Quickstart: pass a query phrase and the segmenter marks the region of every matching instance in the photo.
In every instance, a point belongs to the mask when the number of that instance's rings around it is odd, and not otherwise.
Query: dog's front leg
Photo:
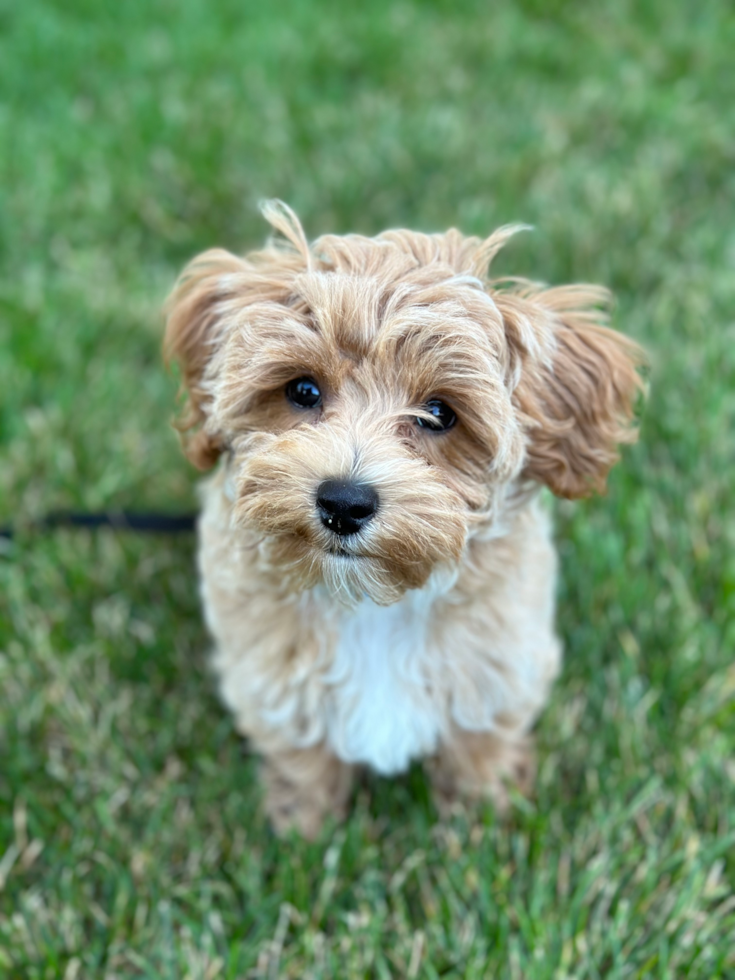
[[[339,821],[344,818],[352,780],[353,766],[340,761],[324,744],[307,748],[270,751],[265,755],[263,769],[266,811],[276,832],[281,835],[293,827],[308,839],[314,839],[318,834],[326,817],[333,816]]]
[[[440,748],[439,752],[428,762],[437,807],[442,814],[450,813],[453,802],[463,799],[474,800],[489,798],[501,815],[507,808],[509,800],[508,787],[513,785],[526,794],[531,790],[535,774],[535,761],[532,736],[516,731],[475,732],[454,728],[450,736]]]

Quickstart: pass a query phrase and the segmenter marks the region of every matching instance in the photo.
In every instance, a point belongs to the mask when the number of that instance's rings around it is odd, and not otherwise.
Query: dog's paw
[[[280,780],[273,780],[267,788],[265,803],[265,810],[275,833],[279,836],[284,836],[295,830],[307,840],[315,840],[319,835],[327,817],[332,816],[342,820],[345,812],[337,807],[333,812],[309,795],[304,793],[303,788],[290,785]]]
[[[327,753],[316,750],[305,750],[301,752],[290,752],[278,757],[267,759],[264,768],[265,794],[265,809],[275,832],[281,837],[294,829],[308,840],[317,839],[326,819],[341,821],[345,817],[351,782],[352,769]]]

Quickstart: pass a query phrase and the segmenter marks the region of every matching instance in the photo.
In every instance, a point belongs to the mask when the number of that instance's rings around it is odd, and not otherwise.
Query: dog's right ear
[[[225,250],[213,249],[199,255],[186,266],[165,305],[167,323],[163,348],[165,361],[178,363],[182,378],[182,392],[186,397],[185,406],[175,424],[179,431],[184,451],[194,465],[203,470],[213,466],[224,447],[222,434],[218,432],[211,414],[213,376],[208,369],[227,336],[235,328],[244,308],[260,303],[289,303],[294,276],[312,267],[309,247],[299,220],[293,211],[282,202],[272,199],[261,204],[262,213],[281,240],[271,240],[266,249],[242,259]]]
[[[223,448],[220,435],[208,425],[211,396],[206,383],[207,367],[220,345],[227,328],[228,303],[241,293],[251,267],[247,261],[221,249],[213,249],[199,255],[186,266],[165,305],[167,323],[163,347],[166,363],[176,362],[180,370],[182,381],[181,393],[186,397],[184,408],[174,423],[179,432],[185,454],[198,469],[205,470],[214,465]]]

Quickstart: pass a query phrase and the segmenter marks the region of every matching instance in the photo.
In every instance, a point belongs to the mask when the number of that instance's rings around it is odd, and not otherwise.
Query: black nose
[[[378,504],[378,495],[370,485],[358,484],[340,480],[325,480],[319,487],[317,493],[317,506],[323,526],[341,536],[346,536],[354,534],[367,524],[376,512]]]

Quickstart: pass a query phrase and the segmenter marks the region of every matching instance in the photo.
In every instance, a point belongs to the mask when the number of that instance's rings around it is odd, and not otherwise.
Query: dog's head
[[[257,534],[265,559],[299,589],[321,582],[348,602],[364,594],[384,604],[425,583],[436,567],[456,565],[471,534],[491,530],[518,489],[536,480],[563,497],[579,497],[602,488],[620,443],[634,441],[633,406],[639,387],[640,348],[601,324],[605,292],[590,285],[543,289],[526,282],[488,283],[487,266],[516,228],[502,228],[484,241],[452,231],[440,236],[390,230],[376,238],[325,236],[309,246],[297,218],[283,204],[267,204],[264,214],[283,239],[243,259],[220,250],[208,251],[188,264],[169,301],[165,352],[179,363],[189,400],[179,424],[188,457],[204,470],[226,451],[236,487],[235,520]]]

